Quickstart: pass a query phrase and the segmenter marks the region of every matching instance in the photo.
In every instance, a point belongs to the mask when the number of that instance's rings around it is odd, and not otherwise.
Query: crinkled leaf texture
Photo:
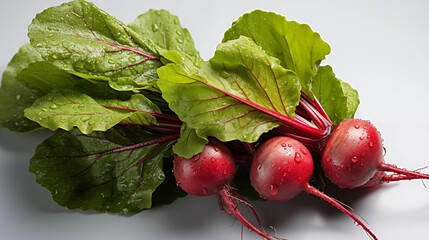
[[[163,164],[164,153],[170,149],[172,143],[168,141],[163,143],[134,147],[137,144],[154,140],[156,136],[137,134],[137,129],[116,127],[106,132],[94,132],[89,135],[85,135],[75,129],[68,132],[60,130],[37,147],[36,152],[30,163],[30,171],[36,175],[36,181],[49,190],[53,198],[58,204],[72,209],[93,210],[101,212],[122,213],[122,214],[135,213],[152,206],[152,195],[156,188],[164,181]]]
[[[23,110],[27,107],[31,105],[40,94],[32,88],[26,84],[18,80],[18,77],[22,70],[27,68],[32,63],[42,60],[40,54],[28,44],[21,47],[17,53],[14,56],[4,71],[0,91],[0,126],[5,127],[11,130],[19,132],[25,132],[40,128],[38,124],[29,120],[24,117]]]
[[[76,126],[83,134],[88,134],[94,131],[105,131],[120,123],[140,125],[156,125],[156,120],[153,114],[161,112],[157,106],[151,103],[149,99],[140,94],[135,94],[128,101],[94,99],[87,95],[74,90],[54,90],[35,101],[34,104],[25,110],[25,116],[30,119],[51,130],[61,129],[70,130]]]
[[[161,48],[171,50],[175,50],[184,52],[193,57],[200,58],[199,52],[195,48],[193,40],[188,30],[188,29],[182,27],[178,17],[165,10],[158,10],[152,9],[147,12],[138,16],[136,20],[130,24],[128,26],[146,39],[150,39]]]
[[[11,130],[19,132],[26,132],[41,128],[38,123],[28,119],[24,115],[24,110],[32,105],[38,99],[42,97],[53,89],[71,89],[82,92],[94,98],[128,100],[131,94],[126,92],[119,92],[111,89],[106,82],[92,83],[58,68],[42,60],[39,53],[32,47],[27,44],[22,47],[8,65],[3,75],[2,85],[0,89],[0,110],[2,113],[0,117],[0,126],[9,128]]]
[[[181,130],[180,137],[176,143],[173,147],[173,149],[174,153],[178,155],[186,158],[190,158],[194,156],[196,153],[200,153],[208,142],[208,139],[198,136],[195,129],[189,128],[186,124],[182,124]]]
[[[169,52],[170,60],[174,58],[174,62],[158,69],[159,79],[158,84],[162,92],[164,99],[168,102],[170,107],[188,127],[195,129],[197,136],[203,138],[213,136],[223,141],[239,140],[245,142],[255,142],[260,135],[280,125],[279,117],[293,117],[295,109],[299,101],[301,88],[297,77],[294,72],[283,68],[280,64],[279,60],[270,56],[249,38],[245,37],[223,43],[218,46],[214,57],[208,62],[194,62],[183,56]]]
[[[129,90],[147,88],[156,88],[156,83],[157,78],[156,69],[162,65],[159,58],[161,49],[149,39],[142,37],[132,29],[92,4],[83,0],[76,0],[59,6],[49,8],[38,14],[29,27],[29,34],[30,42],[41,54],[43,58],[61,69],[74,73],[81,77],[93,80],[109,81],[112,87],[118,90]]]
[[[265,50],[270,55],[280,60],[282,66],[295,72],[300,80],[303,90],[308,96],[312,97],[311,84],[313,78],[317,71],[317,67],[320,63],[330,52],[330,46],[322,40],[319,34],[313,31],[308,25],[298,23],[294,21],[288,21],[285,17],[272,12],[268,12],[260,10],[255,10],[243,15],[232,24],[231,28],[226,31],[224,35],[223,42],[238,38],[241,36],[245,36],[249,37]]]
[[[358,96],[358,92],[354,89],[347,83],[338,79],[335,75],[331,66],[320,66],[313,82],[313,92],[320,102],[328,115],[335,125],[345,120],[353,117],[355,113],[360,102]]]

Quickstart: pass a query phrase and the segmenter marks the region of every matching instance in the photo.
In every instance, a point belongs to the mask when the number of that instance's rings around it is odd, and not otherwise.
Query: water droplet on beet
[[[308,151],[306,148],[302,148],[300,149],[301,151],[304,155],[308,155],[309,152]]]
[[[357,129],[359,129],[361,127],[357,124],[356,124],[353,126]]]
[[[353,163],[359,162],[357,161],[359,160],[357,156],[353,156],[351,160]]]
[[[277,185],[272,184],[270,187],[270,194],[273,195],[273,196],[277,194],[279,189]]]
[[[369,147],[371,147],[371,149],[374,145],[374,143],[373,142],[369,142]]]
[[[214,148],[215,153],[216,152],[219,152],[219,148],[215,147],[217,148]]]
[[[364,140],[366,138],[364,136],[360,136],[359,138],[360,140]]]
[[[213,156],[210,160],[213,164],[216,160]]]
[[[281,143],[281,144],[282,147],[286,147],[288,145],[285,143]]]
[[[262,164],[259,164],[257,168],[257,169],[259,172],[262,168]]]
[[[302,161],[302,157],[301,154],[297,153],[295,153],[294,161],[297,163],[300,163]]]

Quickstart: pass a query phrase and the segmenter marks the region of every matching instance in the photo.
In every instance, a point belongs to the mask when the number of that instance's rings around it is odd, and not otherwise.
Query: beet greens
[[[205,60],[201,58],[187,29],[182,27],[177,17],[164,10],[151,10],[141,15],[132,23],[126,24],[111,16],[90,2],[76,0],[43,10],[34,18],[28,29],[29,43],[20,48],[5,70],[0,91],[0,126],[18,132],[28,132],[43,128],[53,131],[53,135],[40,144],[30,162],[30,171],[36,175],[36,181],[49,190],[57,203],[68,208],[114,213],[133,214],[162,203],[170,203],[187,193],[200,196],[216,195],[221,209],[233,216],[252,231],[266,239],[282,239],[266,231],[250,201],[256,189],[260,200],[286,201],[303,191],[321,198],[341,210],[358,223],[374,240],[378,238],[349,207],[323,193],[323,184],[330,182],[342,188],[374,187],[386,182],[429,178],[428,174],[402,169],[384,162],[382,136],[371,123],[353,118],[359,103],[358,93],[347,83],[337,78],[331,66],[320,64],[330,52],[330,46],[307,25],[292,21],[276,13],[257,10],[242,15],[226,31],[212,58]],[[263,151],[264,143],[286,138],[299,148],[293,154],[304,154],[312,163],[302,169],[303,164],[295,164],[292,172],[261,173],[259,166],[272,165],[265,158],[276,150]],[[247,220],[238,209],[239,204],[244,205],[256,219],[256,225]],[[284,185],[273,183],[273,175],[293,182],[292,187]],[[214,154],[215,148],[222,149],[222,155],[216,155],[213,161],[202,158]],[[275,159],[274,163],[286,168],[288,159]]]

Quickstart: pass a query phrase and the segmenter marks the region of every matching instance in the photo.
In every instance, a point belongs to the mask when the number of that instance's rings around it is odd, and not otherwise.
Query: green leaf
[[[294,21],[288,21],[285,17],[272,12],[267,12],[260,10],[255,10],[242,16],[234,22],[231,28],[225,32],[223,42],[243,36],[250,37],[270,55],[279,59],[282,66],[295,72],[299,78],[303,90],[308,96],[312,96],[311,89],[312,78],[316,73],[318,64],[330,53],[330,46],[321,39],[320,35],[312,30],[308,25],[298,23]]]
[[[165,10],[153,10],[153,9],[137,17],[135,21],[128,25],[132,29],[147,39],[151,39],[157,45],[164,49],[181,51],[186,53],[190,56],[197,58],[200,58],[199,52],[195,48],[193,40],[188,30],[182,27],[178,18]]]
[[[47,62],[43,61],[32,63],[26,68],[19,73],[16,79],[18,82],[23,84],[34,92],[39,97],[48,93],[53,89],[72,89],[89,95],[95,98],[110,99],[118,99],[125,100],[130,98],[131,94],[130,92],[119,92],[110,88],[108,84],[104,82],[92,82],[78,77],[58,68]]]
[[[280,125],[278,118],[292,117],[299,100],[300,94],[300,85],[295,73],[282,67],[278,60],[268,55],[250,39],[246,37],[239,38],[219,45],[213,58],[208,62],[194,62],[183,57],[182,61],[162,67],[158,71],[160,78],[158,82],[164,98],[168,102],[170,107],[188,127],[195,129],[198,136],[202,138],[213,136],[223,141],[239,140],[246,142],[255,142],[260,135]]]
[[[23,114],[23,110],[34,102],[34,100],[40,96],[39,92],[34,90],[22,82],[18,81],[18,77],[23,69],[25,69],[32,63],[42,60],[40,54],[28,44],[21,47],[18,52],[14,56],[4,71],[0,91],[0,126],[5,127],[13,131],[22,132],[32,131],[40,126],[36,123],[25,118]]]
[[[181,132],[180,137],[176,143],[173,147],[174,153],[178,155],[186,158],[190,158],[199,153],[203,150],[206,144],[208,143],[208,139],[199,137],[196,132],[195,129],[189,128],[186,124],[182,124]]]
[[[342,81],[336,77],[331,67],[329,66],[321,66],[318,70],[317,74],[314,79],[313,86],[313,90],[314,94],[318,99],[332,121],[336,124],[342,121],[353,117],[355,113],[360,102],[358,96],[358,92],[352,88],[349,84]]]
[[[156,106],[142,95],[134,95],[129,101],[109,100],[96,100],[87,95],[77,91],[67,90],[54,90],[35,101],[33,105],[25,110],[25,116],[30,119],[38,123],[42,126],[51,130],[61,129],[70,130],[76,126],[80,131],[86,134],[96,131],[105,131],[111,128],[120,122],[147,125],[156,123],[156,118],[150,114],[159,111]]]
[[[142,146],[141,143],[153,141],[155,136],[140,134],[138,138],[130,138],[137,129],[131,128],[116,128],[105,132],[95,132],[90,135],[84,135],[75,129],[69,132],[59,131],[36,148],[36,152],[30,163],[30,171],[36,175],[36,181],[50,191],[54,200],[62,206],[72,209],[93,210],[101,212],[122,213],[135,213],[152,206],[152,194],[155,190],[164,180],[165,176],[163,172],[163,155],[171,146],[171,142],[167,142]]]
[[[126,118],[121,120],[121,124],[146,125],[156,125],[157,123],[156,119],[154,115],[161,112],[158,106],[153,103],[147,98],[143,95],[139,94],[133,94],[130,100],[124,101],[119,101],[115,99],[104,100],[102,99],[97,99],[96,101],[105,108],[111,109],[113,110],[117,110],[121,112],[128,112],[133,113]]]
[[[40,125],[35,122],[28,119],[24,116],[24,109],[31,106],[37,99],[48,93],[53,89],[73,89],[81,92],[96,98],[107,99],[113,98],[123,100],[129,99],[131,94],[126,92],[118,92],[109,87],[107,83],[101,82],[97,83],[93,83],[78,77],[41,60],[39,54],[29,45],[25,45],[20,50],[8,66],[3,76],[2,86],[0,89],[0,109],[3,113],[0,117],[0,126],[6,127],[14,131],[25,132],[40,128]],[[22,59],[29,56],[30,60]]]
[[[61,69],[74,73],[81,77],[98,81],[109,81],[113,87],[119,90],[131,90],[143,88],[156,88],[155,80],[157,80],[156,69],[162,65],[159,58],[160,50],[150,39],[143,38],[126,25],[98,8],[94,4],[81,0],[77,0],[55,7],[49,8],[38,14],[29,27],[29,36],[31,44],[40,52],[43,58]]]

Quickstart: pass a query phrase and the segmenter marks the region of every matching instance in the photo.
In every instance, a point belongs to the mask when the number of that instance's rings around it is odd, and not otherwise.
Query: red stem
[[[329,203],[341,211],[354,220],[357,224],[363,228],[365,232],[369,234],[372,239],[376,240],[378,239],[374,233],[358,218],[354,215],[347,209],[341,204],[340,205],[339,201],[333,198],[328,196],[322,192],[312,186],[308,184],[307,185],[305,191],[308,193],[320,198],[325,201]]]
[[[141,112],[149,114],[157,118],[158,119],[162,119],[168,121],[168,122],[181,123],[180,119],[177,116],[173,115],[160,113],[154,112],[145,111],[133,108],[124,107],[105,105],[102,106],[108,109],[111,109],[129,112]]]
[[[429,174],[424,174],[416,171],[412,171],[405,169],[399,168],[391,164],[381,163],[379,167],[380,170],[382,171],[386,171],[391,172],[409,177],[410,181],[412,179],[429,179]]]
[[[140,148],[151,145],[162,143],[173,140],[178,139],[180,136],[180,134],[172,134],[174,135],[170,135],[162,137],[161,137],[132,145],[124,146],[120,147],[97,154],[97,155],[101,155],[115,153],[132,150]]]
[[[303,108],[308,114],[314,122],[320,129],[325,130],[332,124],[327,120],[312,106],[310,102],[308,102],[305,98],[301,98],[300,102],[300,106],[304,107]]]
[[[315,126],[310,124],[310,125],[306,124],[288,116],[267,108],[254,102],[242,98],[215,86],[211,85],[206,82],[201,81],[198,79],[193,79],[199,82],[224,94],[238,101],[239,102],[251,107],[276,119],[284,124],[289,126],[305,134],[308,134],[316,138],[324,137],[327,133],[323,130],[319,129]]]
[[[303,92],[302,91],[301,97],[305,99],[306,100],[311,103],[311,104],[322,117],[326,120],[329,125],[331,125],[333,124],[330,118],[323,107],[315,96],[314,95],[312,100],[310,97],[309,97]]]
[[[220,208],[228,214],[234,216],[238,220],[245,226],[250,230],[254,232],[263,238],[267,240],[271,240],[275,239],[282,240],[281,238],[268,234],[263,228],[260,220],[251,204],[249,203],[240,196],[233,191],[229,186],[226,185],[220,189],[217,195],[219,202]],[[258,224],[261,229],[256,228],[253,224],[248,221],[240,212],[236,203],[237,200],[245,204],[256,218]]]
[[[419,177],[415,177],[406,175],[402,175],[392,174],[390,175],[386,175],[382,178],[382,182],[386,182],[384,183],[399,181],[407,180],[422,179]]]

